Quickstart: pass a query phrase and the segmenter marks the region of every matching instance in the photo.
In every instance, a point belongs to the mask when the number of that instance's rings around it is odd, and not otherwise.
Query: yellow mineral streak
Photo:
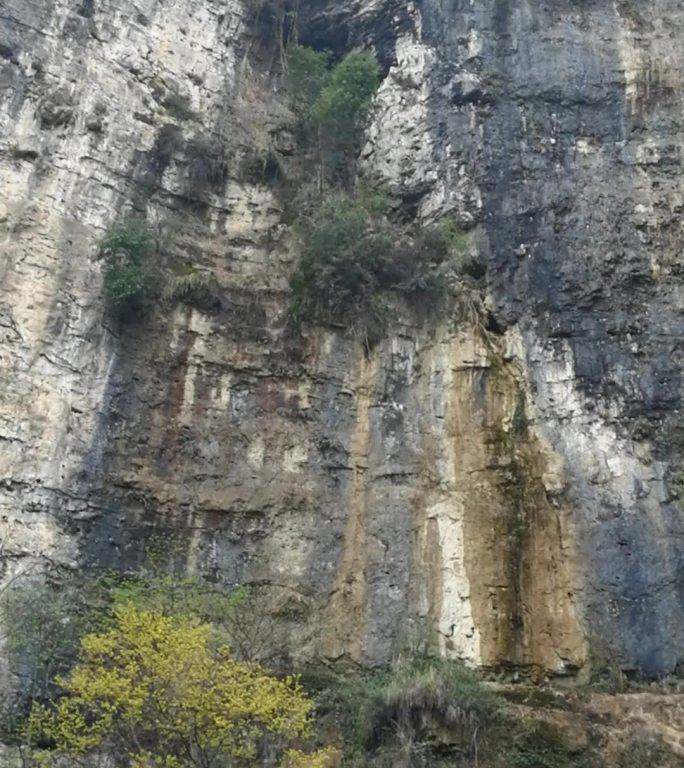
[[[473,333],[469,332],[426,349],[425,366],[429,373],[428,391],[425,399],[430,405],[428,425],[424,435],[423,472],[431,479],[417,530],[417,549],[414,559],[415,577],[423,582],[422,599],[428,605],[419,606],[419,612],[426,612],[437,631],[440,649],[445,654],[479,663],[481,636],[475,625],[471,608],[471,589],[466,567],[466,543],[464,539],[464,519],[476,476],[472,474],[473,468],[483,463],[483,447],[477,433],[471,426],[476,408],[473,398],[474,382],[486,360],[486,352]]]
[[[436,632],[442,654],[486,665],[510,663],[562,670],[569,664],[580,666],[585,657],[584,637],[577,618],[574,592],[578,576],[567,512],[548,501],[546,487],[556,491],[563,481],[559,459],[545,442],[536,436],[531,422],[523,435],[513,436],[515,416],[525,385],[521,364],[502,363],[498,351],[483,343],[475,331],[467,331],[424,350],[422,363],[430,378],[423,401],[431,403],[423,445],[422,473],[430,482],[414,518],[413,595],[415,610]]]
[[[379,369],[379,358],[377,353],[368,358],[360,348],[357,366],[355,428],[351,439],[349,455],[350,469],[352,473],[351,486],[347,496],[347,518],[341,555],[338,564],[335,582],[329,603],[324,628],[326,633],[325,646],[326,655],[335,658],[345,655],[357,661],[362,658],[366,602],[365,564],[366,560],[366,473],[368,468],[370,444],[370,411]]]

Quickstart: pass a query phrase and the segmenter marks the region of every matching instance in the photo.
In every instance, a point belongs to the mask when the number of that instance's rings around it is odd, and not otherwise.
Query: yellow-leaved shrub
[[[260,740],[272,735],[281,743],[310,735],[312,705],[295,678],[277,679],[260,666],[234,660],[225,646],[215,647],[211,642],[211,627],[188,616],[171,616],[128,603],[114,607],[112,624],[106,631],[86,635],[82,640],[80,659],[68,677],[58,680],[64,694],[50,706],[34,706],[27,728],[32,743],[51,743],[54,747],[41,757],[80,756],[104,751],[125,757],[132,768],[185,768],[191,766],[212,767],[254,757]],[[324,764],[315,762],[289,764],[317,766]]]
[[[280,764],[280,768],[337,768],[340,764],[342,755],[339,749],[331,747],[327,747],[311,753],[308,753],[292,749],[286,752]]]

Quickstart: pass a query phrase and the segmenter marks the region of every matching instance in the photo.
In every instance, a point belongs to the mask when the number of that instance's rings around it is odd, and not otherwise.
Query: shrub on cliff
[[[322,176],[349,181],[348,166],[360,150],[364,127],[369,114],[373,97],[380,83],[379,66],[374,54],[364,51],[353,51],[331,67],[328,55],[300,45],[291,45],[288,50],[285,83],[292,107],[299,119],[302,143],[317,155]]]
[[[288,47],[284,83],[290,101],[290,105],[303,122],[308,123],[313,122],[316,103],[323,89],[330,80],[330,68],[329,56],[326,52],[318,51],[305,46],[293,44]]]
[[[98,244],[97,258],[103,262],[104,291],[107,304],[111,312],[120,317],[143,312],[155,291],[155,278],[151,260],[157,249],[157,241],[150,227],[142,220],[132,219],[109,228]]]
[[[447,293],[450,283],[470,266],[467,235],[450,220],[431,227],[406,230],[389,216],[389,200],[377,191],[362,190],[354,195],[335,193],[316,199],[300,217],[301,251],[299,266],[291,281],[292,296],[291,313],[295,320],[334,320],[349,323],[363,315],[379,318],[382,306],[381,295],[383,291],[394,291],[407,296],[421,296],[433,306]]]
[[[409,296],[423,298],[434,303],[447,293],[451,281],[468,277],[477,277],[477,265],[470,255],[470,239],[467,233],[451,219],[446,219],[434,225],[413,227],[399,235],[391,259],[387,264],[383,280],[384,284]]]
[[[325,160],[332,170],[346,159],[356,155],[360,149],[364,127],[370,111],[372,99],[380,83],[379,66],[373,54],[365,51],[357,51],[349,54],[332,68],[329,80],[321,91],[312,111],[319,128],[320,141]]]
[[[299,266],[291,281],[292,294],[291,311],[296,320],[304,316],[341,318],[351,311],[357,312],[366,307],[380,288],[380,275],[391,254],[393,241],[391,230],[384,217],[387,201],[378,195],[360,195],[355,197],[335,194],[323,198],[315,203],[309,215],[301,221],[302,247]]]

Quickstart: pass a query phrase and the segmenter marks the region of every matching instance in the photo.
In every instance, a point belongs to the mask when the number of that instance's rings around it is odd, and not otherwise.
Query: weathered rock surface
[[[264,584],[275,649],[286,661],[321,657],[379,664],[409,635],[437,630],[443,652],[489,666],[518,666],[571,675],[598,657],[652,676],[677,671],[684,645],[683,515],[671,485],[681,460],[680,367],[684,322],[680,262],[684,11],[675,0],[648,3],[505,0],[339,3],[313,18],[303,39],[341,49],[359,43],[374,44],[387,68],[361,162],[363,174],[386,183],[395,198],[428,222],[451,212],[475,228],[487,274],[490,317],[482,328],[467,311],[422,321],[401,307],[374,351],[334,329],[309,329],[301,342],[286,329],[287,281],[297,255],[276,185],[251,180],[245,169],[269,149],[288,151],[288,114],[278,94],[277,57],[252,33],[249,11],[235,0],[97,0],[88,6],[66,0],[5,0],[0,17],[0,271],[0,508],[7,575],[42,557],[60,562],[134,566],[161,545],[177,564],[216,578]],[[93,242],[113,220],[132,211],[145,214],[162,232],[165,258],[183,258],[214,274],[222,286],[221,306],[210,312],[164,306],[138,327],[117,328],[105,318]],[[194,195],[190,187],[193,140],[221,145],[229,159],[226,184]]]

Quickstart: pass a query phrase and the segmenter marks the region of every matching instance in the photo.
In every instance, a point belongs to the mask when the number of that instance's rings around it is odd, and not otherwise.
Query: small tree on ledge
[[[154,293],[155,283],[151,260],[157,249],[157,241],[149,226],[142,220],[132,219],[109,228],[98,244],[97,258],[103,262],[104,289],[107,305],[111,312],[120,317],[141,313]]]

